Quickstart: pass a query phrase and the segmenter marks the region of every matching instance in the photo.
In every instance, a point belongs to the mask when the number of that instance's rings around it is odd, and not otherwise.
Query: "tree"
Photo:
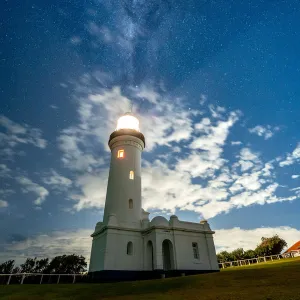
[[[231,252],[231,255],[234,261],[239,260],[245,259],[244,258],[244,252],[243,248],[239,248]]]
[[[218,260],[220,263],[225,262],[227,262],[232,261],[232,257],[231,253],[230,253],[226,251],[224,251],[220,252],[217,256]]]
[[[248,250],[244,252],[244,259],[251,259],[257,256],[256,252],[253,250]]]
[[[282,252],[283,248],[287,246],[287,244],[285,240],[281,238],[277,235],[277,234],[272,237],[268,238],[263,237],[261,238],[261,242],[254,251],[260,256],[267,256],[280,254]]]
[[[14,266],[15,261],[13,260],[9,260],[5,262],[0,265],[0,274],[8,274],[12,273]]]
[[[80,273],[86,271],[87,264],[84,257],[73,254],[72,255],[68,255],[58,256],[54,257],[49,264],[46,269],[48,273],[65,274],[73,274]]]
[[[43,258],[45,259],[36,260],[34,269],[33,270],[34,273],[45,273],[46,270],[49,264],[49,259],[47,258]]]
[[[20,268],[19,267],[15,267],[14,269],[13,267],[12,274],[20,273]]]
[[[33,273],[34,271],[35,266],[36,262],[36,258],[32,259],[33,258],[27,258],[25,262],[24,263],[20,265],[20,272],[23,273]]]

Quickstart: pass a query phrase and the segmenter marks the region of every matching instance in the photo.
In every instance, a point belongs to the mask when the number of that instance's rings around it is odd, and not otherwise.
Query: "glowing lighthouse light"
[[[117,126],[116,130],[125,129],[132,129],[137,131],[141,131],[139,129],[139,120],[131,114],[129,113],[126,114],[122,116],[118,119]]]

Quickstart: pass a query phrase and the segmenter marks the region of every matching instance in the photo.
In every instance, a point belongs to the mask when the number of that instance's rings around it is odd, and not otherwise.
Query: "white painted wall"
[[[107,226],[110,214],[115,214],[118,224],[123,227],[127,227],[140,228],[141,224],[141,213],[142,209],[141,196],[141,155],[144,145],[142,141],[134,136],[127,135],[123,135],[115,138],[110,141],[111,153],[110,171],[109,174],[106,199],[105,204],[103,223]],[[120,159],[117,156],[118,150],[121,150],[122,148],[125,152],[124,158]],[[130,171],[134,171],[134,180],[129,179]],[[133,208],[129,209],[129,199],[133,199]]]
[[[150,239],[152,241],[154,248],[154,269],[163,269],[163,259],[162,244],[165,239],[170,240],[173,246],[174,269],[183,270],[219,270],[219,268],[213,242],[212,234],[208,234],[192,232],[174,231],[166,229],[153,229],[153,231],[147,234],[144,238],[144,247]],[[194,259],[192,243],[194,242],[198,243],[199,259]],[[148,258],[146,254],[144,254],[145,260],[144,265],[146,270],[148,270],[147,265]],[[146,253],[145,248],[144,251]]]
[[[107,233],[105,230],[105,232],[95,237],[93,237],[91,253],[89,268],[89,272],[99,271],[104,269],[104,267],[105,253],[110,249],[107,249],[106,244],[107,237]]]
[[[143,247],[141,234],[140,232],[126,231],[110,229],[108,231],[107,248],[108,250],[106,254],[105,260],[105,264],[104,269],[107,270],[143,270]],[[133,244],[133,255],[127,255],[127,245],[130,240]]]
[[[105,233],[95,237],[93,240],[91,257],[89,271],[91,272],[95,271],[108,270],[143,270],[143,242],[142,237],[140,232],[118,230],[116,229],[107,229]],[[128,242],[133,242],[133,251],[132,255],[127,255],[127,246]]]

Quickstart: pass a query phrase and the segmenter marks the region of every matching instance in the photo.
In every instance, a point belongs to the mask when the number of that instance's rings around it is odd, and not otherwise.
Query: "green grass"
[[[0,299],[13,300],[30,299],[34,300],[39,299],[52,300],[91,299],[96,300],[101,299],[105,299],[109,300],[114,299],[143,300],[147,299],[170,300],[187,299],[191,300],[214,299],[254,299],[276,300],[279,299],[285,300],[300,299],[300,258],[294,258],[248,266],[227,268],[219,273],[206,274],[175,278],[146,281],[103,284],[73,284],[49,285],[22,285],[0,286]]]

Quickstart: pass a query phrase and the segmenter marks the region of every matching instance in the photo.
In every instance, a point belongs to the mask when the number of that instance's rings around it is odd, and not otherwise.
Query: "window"
[[[132,242],[128,242],[127,247],[127,255],[133,255],[133,243]]]
[[[131,199],[129,199],[129,209],[132,209],[133,207],[133,200]]]
[[[134,171],[130,171],[129,178],[129,179],[133,180],[134,178]]]
[[[195,259],[199,259],[199,255],[198,244],[194,242],[193,244],[192,242],[193,254]]]
[[[118,150],[117,157],[120,158],[124,158],[124,153],[125,155],[123,148],[122,150]]]

